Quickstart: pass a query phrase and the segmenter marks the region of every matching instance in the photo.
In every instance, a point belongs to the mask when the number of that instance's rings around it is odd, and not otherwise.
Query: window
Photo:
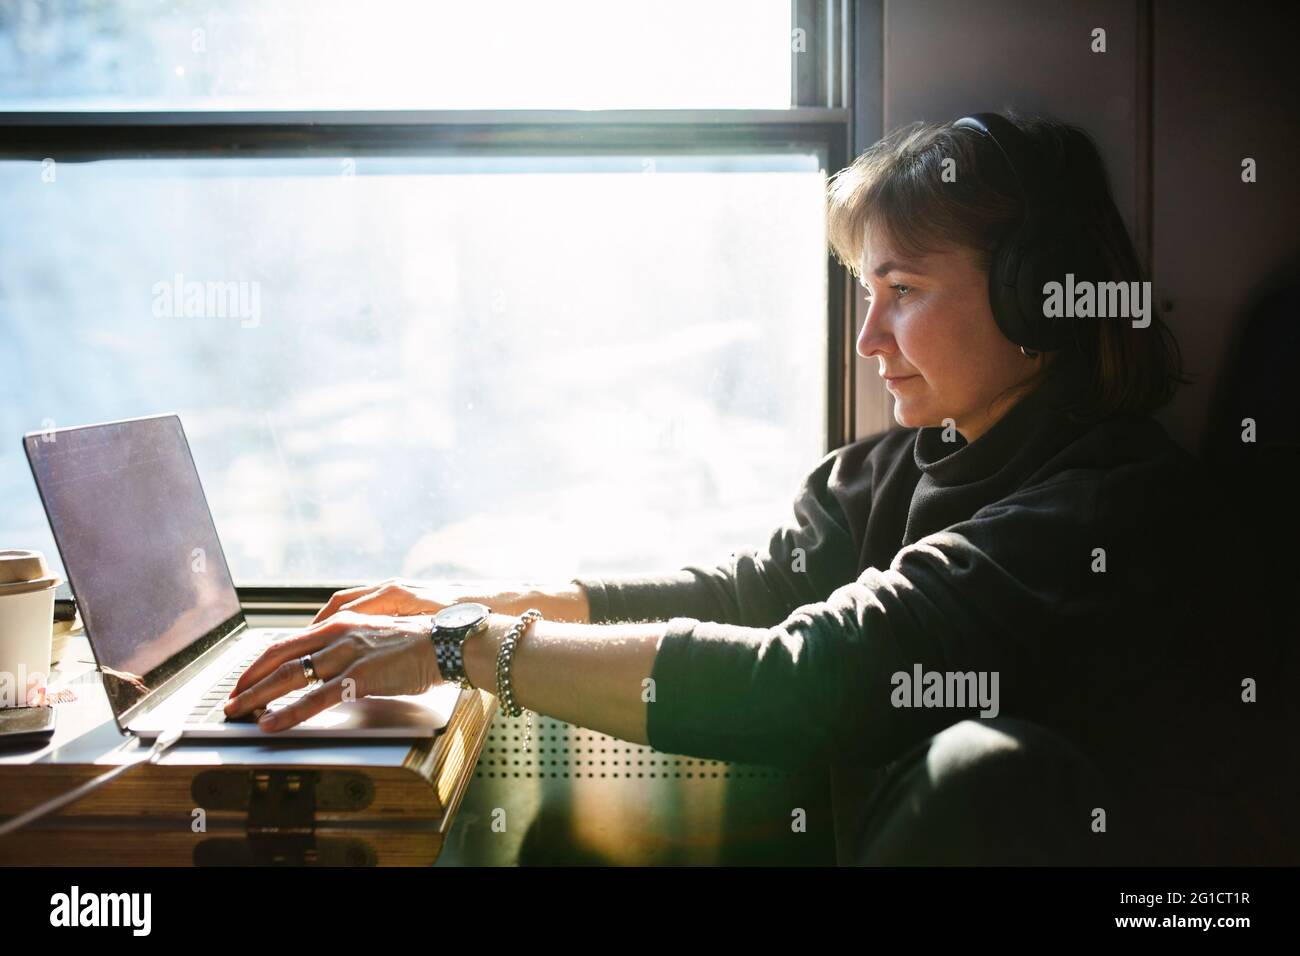
[[[0,3],[0,100],[9,108],[68,109],[306,109],[784,108],[790,105],[791,6],[788,0],[658,0],[651,4],[582,0],[384,0],[370,5],[348,0],[173,0],[83,0],[35,2]]]
[[[824,233],[824,176],[843,161],[847,138],[844,110],[806,109],[552,111],[576,103],[749,106],[774,96],[755,44],[733,36],[756,81],[743,96],[696,76],[679,89],[632,75],[665,54],[592,75],[479,91],[472,102],[448,78],[421,89],[422,107],[475,106],[475,112],[342,110],[327,83],[327,110],[288,112],[301,107],[276,69],[241,72],[238,61],[170,88],[143,65],[128,76],[108,65],[152,49],[143,61],[158,64],[175,24],[217,5],[40,4],[35,26],[8,10],[0,32],[0,519],[4,547],[35,547],[57,556],[17,439],[23,431],[173,411],[181,413],[235,578],[240,584],[331,584],[395,575],[562,579],[575,574],[666,570],[761,544],[788,512],[798,480],[848,428],[842,407],[845,284],[828,262]],[[657,6],[637,13],[642,21],[776,24],[787,39],[777,68],[787,107],[796,84],[789,46],[791,5],[750,21],[732,3]],[[290,29],[254,15],[251,4],[223,4],[208,23],[208,51],[217,37]],[[414,95],[399,73],[378,76],[342,105],[388,106],[392,90]],[[494,28],[521,45],[561,22],[513,11]],[[354,24],[358,47],[408,43],[391,19]],[[16,78],[14,63],[53,62],[61,54],[82,78]],[[138,113],[121,102],[150,93],[191,104],[176,114]],[[276,109],[213,112],[212,97],[245,96]],[[596,4],[556,4],[595,30]],[[323,3],[326,32],[345,8]]]

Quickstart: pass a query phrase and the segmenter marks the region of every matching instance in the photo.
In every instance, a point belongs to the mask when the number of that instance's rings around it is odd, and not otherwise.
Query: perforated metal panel
[[[733,764],[664,753],[545,717],[535,717],[530,750],[523,751],[524,719],[497,714],[438,865],[655,864],[830,864],[834,862],[831,815],[824,776],[796,774],[773,768]],[[797,815],[803,820],[803,828],[792,825]]]
[[[696,778],[723,779],[738,778],[791,779],[791,774],[768,768],[740,767],[722,762],[663,754],[648,747],[634,744],[548,718],[534,719],[532,742],[528,751],[522,751],[525,719],[499,716],[492,728],[477,766],[476,778],[513,778],[541,776],[556,778],[655,779],[659,778],[690,779]]]

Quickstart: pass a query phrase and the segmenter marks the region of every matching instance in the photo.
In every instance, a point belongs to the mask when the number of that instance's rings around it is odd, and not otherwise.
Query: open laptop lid
[[[159,689],[232,632],[245,625],[239,601],[180,420],[175,414],[25,434],[24,447],[95,657],[104,672],[104,685],[119,727],[166,695]]]

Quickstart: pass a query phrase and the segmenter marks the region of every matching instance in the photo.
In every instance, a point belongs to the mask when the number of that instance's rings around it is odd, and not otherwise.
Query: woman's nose
[[[884,306],[869,300],[866,317],[856,343],[856,351],[862,358],[868,358],[878,354],[886,354],[893,349],[893,336],[884,317]]]

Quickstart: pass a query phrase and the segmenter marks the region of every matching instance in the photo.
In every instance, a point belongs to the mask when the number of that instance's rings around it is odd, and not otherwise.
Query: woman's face
[[[1004,394],[1038,372],[1042,358],[1029,359],[997,328],[988,299],[988,274],[977,268],[970,252],[955,249],[907,261],[892,248],[887,237],[869,228],[861,265],[861,281],[868,294],[869,308],[856,347],[863,358],[877,357],[879,371],[895,401],[894,418],[905,427],[943,425],[948,418],[968,442],[980,437],[1016,400],[1020,393]]]

